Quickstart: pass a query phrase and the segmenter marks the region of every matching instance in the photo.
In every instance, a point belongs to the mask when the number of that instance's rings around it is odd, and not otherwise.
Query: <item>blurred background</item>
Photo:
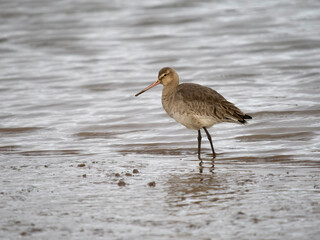
[[[320,2],[316,0],[224,1],[153,0],[136,2],[127,0],[94,1],[70,0],[47,1],[31,0],[17,1],[1,0],[0,8],[0,239],[15,239],[22,237],[33,239],[100,239],[318,239],[320,235],[319,176],[320,90]],[[161,85],[135,98],[135,94],[156,80],[159,69],[167,66],[174,67],[180,75],[180,81],[197,83],[213,88],[254,118],[247,126],[220,124],[210,129],[217,155],[213,172],[210,161],[205,161],[203,170],[199,168],[197,157],[197,132],[185,128],[166,115],[161,104]],[[203,154],[210,153],[209,143],[203,137]]]

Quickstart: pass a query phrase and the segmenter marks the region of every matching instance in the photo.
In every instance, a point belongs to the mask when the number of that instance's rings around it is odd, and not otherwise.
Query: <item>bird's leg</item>
[[[198,130],[198,139],[197,137],[198,141],[198,159],[201,160],[202,163],[202,160],[200,155],[201,149],[201,137],[202,139],[200,130]]]
[[[205,131],[208,139],[210,143],[211,148],[213,156],[213,160],[216,156],[212,142],[212,139],[210,134],[206,128],[204,126],[203,128]]]

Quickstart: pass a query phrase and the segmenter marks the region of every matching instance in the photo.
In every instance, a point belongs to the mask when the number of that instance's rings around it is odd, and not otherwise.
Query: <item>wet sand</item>
[[[0,239],[280,239],[319,239],[320,235],[320,134],[320,86],[319,3],[315,1],[302,2],[298,1],[236,2],[142,1],[140,6],[129,1],[115,2],[96,1],[91,3],[68,1],[51,2],[46,4],[31,0],[24,3],[5,1],[0,2],[0,67],[0,188]],[[205,160],[202,168],[197,159],[197,132],[185,128],[166,115],[161,105],[161,86],[156,87],[137,98],[133,95],[155,80],[159,69],[165,66],[171,66],[178,70],[182,82],[193,82],[213,88],[254,118],[248,125],[220,124],[210,129],[217,155],[214,166],[210,160]],[[210,146],[204,137],[202,154],[209,159]]]

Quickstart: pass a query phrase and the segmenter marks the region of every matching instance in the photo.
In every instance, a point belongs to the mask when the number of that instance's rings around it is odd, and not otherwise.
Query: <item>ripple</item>
[[[312,132],[296,132],[296,133],[276,134],[255,134],[243,136],[238,136],[234,139],[237,139],[243,141],[253,142],[258,141],[265,141],[282,140],[301,141],[307,141],[312,139],[316,134]]]
[[[43,129],[39,127],[17,127],[15,128],[0,128],[0,133],[7,134],[15,134],[24,133],[28,133],[36,131]]]
[[[73,155],[77,155],[82,151],[78,150],[75,150],[72,149],[68,150],[43,150],[25,151],[19,152],[17,153],[26,156],[54,156]]]

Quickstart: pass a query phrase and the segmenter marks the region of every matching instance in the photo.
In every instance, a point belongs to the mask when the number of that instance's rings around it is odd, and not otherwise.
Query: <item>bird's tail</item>
[[[246,124],[248,122],[244,119],[251,119],[253,118],[249,115],[245,114],[246,115],[239,115],[240,120],[239,118],[238,121],[239,122],[243,124]]]

